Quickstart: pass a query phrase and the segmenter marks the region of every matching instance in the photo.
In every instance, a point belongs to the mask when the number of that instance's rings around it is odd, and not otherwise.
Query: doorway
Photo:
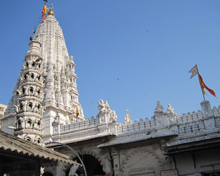
[[[104,176],[106,174],[103,170],[103,168],[99,161],[93,156],[91,155],[86,154],[84,155],[80,155],[81,158],[85,166],[87,172],[87,176]],[[80,175],[83,176],[85,175],[84,172],[83,167],[81,167],[75,172],[80,176]],[[79,163],[81,163],[78,158],[74,158],[73,160]],[[70,169],[69,167],[66,171],[66,175],[68,176],[68,174],[70,170]]]

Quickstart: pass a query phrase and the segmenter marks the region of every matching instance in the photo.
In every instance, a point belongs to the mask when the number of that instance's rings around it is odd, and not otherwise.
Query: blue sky
[[[97,103],[99,99],[107,100],[111,109],[115,110],[118,117],[118,122],[123,123],[127,108],[132,120],[148,117],[152,118],[157,100],[160,100],[166,112],[168,102],[174,108],[174,112],[178,114],[201,110],[200,103],[204,101],[197,76],[191,79],[189,71],[196,63],[207,86],[216,92],[217,97],[220,97],[220,19],[220,1],[216,0],[104,0],[49,0],[47,6],[53,3],[55,16],[63,31],[69,55],[73,55],[76,66],[77,82],[80,102],[83,108],[85,117],[97,116]],[[7,104],[12,95],[13,88],[19,75],[24,57],[28,50],[29,37],[33,35],[33,28],[38,25],[44,3],[42,0],[35,1],[15,0],[8,1],[0,0],[0,18],[1,22],[0,33],[0,52],[1,56],[0,73],[0,104]],[[207,92],[206,98],[214,106],[220,105],[219,100]]]

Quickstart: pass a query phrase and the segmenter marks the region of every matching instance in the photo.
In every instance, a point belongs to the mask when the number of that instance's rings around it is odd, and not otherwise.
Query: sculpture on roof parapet
[[[101,99],[97,102],[98,104],[98,108],[99,112],[104,112],[105,110],[105,105],[103,100]]]
[[[160,104],[160,100],[158,100],[157,103],[157,105],[155,109],[154,114],[163,113],[163,111],[164,107]]]
[[[172,105],[168,104],[168,107],[166,113],[174,114],[174,108],[170,106]]]
[[[100,123],[104,123],[102,122],[108,123],[106,122],[112,123],[116,123],[117,121],[117,116],[115,111],[110,109],[110,107],[107,101],[106,100],[104,104],[104,102],[101,98],[97,103],[98,103],[98,109],[99,111],[97,116],[100,120]]]

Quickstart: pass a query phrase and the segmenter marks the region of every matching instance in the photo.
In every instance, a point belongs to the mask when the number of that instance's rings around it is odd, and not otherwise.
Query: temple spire
[[[41,71],[37,70],[33,67],[30,68],[34,70],[29,70],[29,74],[33,74],[38,76],[40,81],[42,81],[41,86],[36,87],[36,83],[31,83],[32,88],[31,89],[32,92],[37,91],[36,95],[40,90],[41,94],[42,101],[43,102],[39,101],[42,114],[41,118],[43,131],[42,134],[44,142],[48,142],[51,138],[53,130],[52,123],[56,117],[57,112],[60,116],[59,120],[60,124],[67,124],[75,122],[83,121],[85,120],[82,107],[79,101],[79,96],[76,83],[77,77],[75,72],[75,68],[76,64],[74,63],[73,56],[70,57],[68,52],[62,30],[58,22],[52,13],[53,11],[51,6],[47,16],[44,12],[45,17],[44,22],[39,24],[34,34],[32,41],[35,41],[28,52],[32,54],[31,58],[37,60],[36,53],[41,56],[42,60],[41,65]],[[5,126],[3,123],[3,129],[6,129],[7,120],[10,119],[9,125],[13,125],[17,118],[15,111],[15,106],[21,106],[16,103],[21,103],[16,91],[19,89],[22,93],[22,89],[20,90],[21,83],[20,79],[25,79],[21,76],[18,80],[15,86],[12,97],[8,105],[8,107],[4,117],[5,121]],[[25,60],[24,68],[22,70],[22,74],[25,67],[26,69],[29,60]],[[36,105],[35,100],[34,104],[30,104],[30,109]],[[30,112],[29,116],[34,117],[34,112]],[[76,116],[76,109],[78,109],[79,114]],[[35,47],[38,42],[40,45],[39,47]],[[31,98],[27,97],[28,102]],[[21,105],[22,109],[25,106]],[[33,77],[32,75],[27,78]],[[14,117],[14,119],[10,117]]]

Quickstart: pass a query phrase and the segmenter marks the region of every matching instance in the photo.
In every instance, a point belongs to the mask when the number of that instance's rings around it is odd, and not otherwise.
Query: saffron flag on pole
[[[204,94],[206,94],[205,90],[203,89],[205,88],[214,96],[217,98],[215,92],[211,89],[207,87],[203,80],[201,75],[200,75],[198,70],[197,63],[189,72],[193,73],[192,74],[190,78],[190,79],[196,75],[197,73],[198,75],[199,81],[201,89],[203,94],[204,100],[205,100]]]
[[[43,22],[45,20],[45,16],[47,11],[49,10],[46,6],[45,4],[42,11]]]
[[[205,87],[212,95],[216,97],[216,96],[215,92],[211,89],[207,87],[203,80],[201,75],[198,73],[200,85],[202,90],[203,94],[207,94],[206,93],[204,90]]]
[[[79,112],[77,106],[76,109],[76,115],[78,118]]]

